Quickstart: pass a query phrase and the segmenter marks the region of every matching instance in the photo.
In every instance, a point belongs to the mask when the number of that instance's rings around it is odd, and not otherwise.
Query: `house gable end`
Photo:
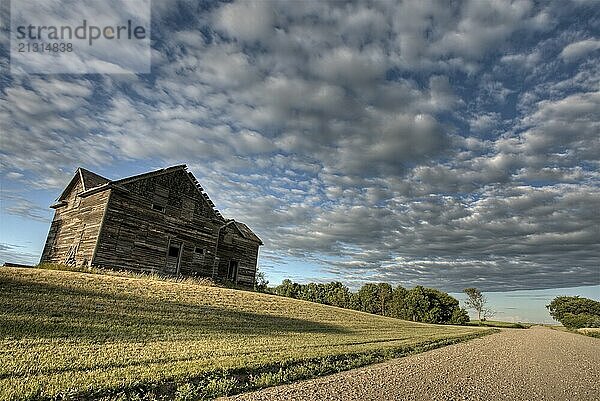
[[[236,223],[236,221],[234,220],[228,220],[226,224],[223,226],[221,227],[226,229],[230,228],[238,233],[241,237],[246,238],[246,236],[244,233]]]
[[[56,198],[55,203],[49,207],[53,209],[58,209],[65,206],[77,196],[93,188],[109,183],[109,180],[87,170],[82,168],[78,168],[74,175],[58,198]]]
[[[56,200],[57,204],[65,202],[67,199],[72,197],[72,192],[75,190],[77,194],[82,192],[85,190],[79,169],[78,169],[61,194]]]
[[[112,186],[124,189],[148,200],[149,206],[158,211],[169,209],[183,217],[202,216],[209,219],[224,220],[220,214],[193,176],[185,170],[185,166],[177,166],[170,168],[112,182]]]
[[[106,184],[110,182],[110,180],[83,168],[79,168],[79,171],[82,182],[83,182],[84,190],[87,191],[93,188]]]
[[[263,244],[262,240],[252,232],[249,227],[245,224],[232,219],[227,221],[223,228],[227,227],[231,227],[242,237],[249,240],[259,243],[259,246]]]
[[[242,233],[245,238],[249,239],[258,243],[263,246],[263,244],[262,240],[245,224],[237,221],[235,223],[238,230]]]
[[[86,188],[81,170],[79,168],[58,199],[57,203],[50,207],[56,209],[41,257],[40,263],[63,263],[71,265],[89,265],[93,258],[94,250],[96,246],[101,223],[108,201],[109,192],[102,192],[86,197],[82,196]]]

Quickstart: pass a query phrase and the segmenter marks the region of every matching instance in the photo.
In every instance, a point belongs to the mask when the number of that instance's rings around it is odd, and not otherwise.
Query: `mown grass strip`
[[[139,383],[126,388],[122,387],[107,391],[71,393],[60,394],[44,400],[68,399],[73,400],[160,400],[211,400],[218,397],[233,395],[265,388],[328,375],[419,353],[481,337],[498,332],[498,330],[491,329],[484,332],[467,335],[460,337],[427,342],[414,346],[322,357],[303,360],[290,360],[280,363],[271,364],[255,369],[238,369],[213,371],[196,377],[191,377],[185,381],[167,381],[155,383]]]

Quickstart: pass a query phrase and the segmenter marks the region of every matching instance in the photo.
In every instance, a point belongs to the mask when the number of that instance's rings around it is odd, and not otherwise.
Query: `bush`
[[[458,325],[462,325],[467,324],[470,320],[468,313],[464,308],[456,308],[453,312],[449,323],[452,324]]]
[[[566,327],[570,329],[589,328],[600,328],[600,316],[583,313],[577,314],[566,313],[562,318],[561,323]]]
[[[265,293],[269,291],[269,290],[268,286],[269,282],[266,278],[264,272],[259,271],[257,267],[255,277],[254,286],[254,290],[258,292],[262,292]]]
[[[590,327],[600,327],[600,302],[589,299],[576,296],[573,297],[561,296],[555,298],[550,304],[546,306],[549,310],[551,316],[566,327],[572,329]]]

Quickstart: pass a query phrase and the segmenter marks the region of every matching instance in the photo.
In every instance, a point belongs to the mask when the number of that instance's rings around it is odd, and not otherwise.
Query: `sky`
[[[0,261],[37,263],[53,215],[48,207],[80,166],[113,179],[185,162],[224,216],[245,222],[264,240],[258,265],[273,285],[286,278],[301,282],[339,280],[354,289],[366,282],[386,282],[407,287],[424,285],[455,293],[472,286],[491,293],[499,306],[507,307],[523,289],[564,294],[575,291],[600,300],[600,8],[595,1],[490,1],[349,2],[271,1],[227,3],[169,0],[152,2],[152,57],[150,74],[10,74],[7,1],[0,8],[0,154],[1,160]],[[549,317],[539,304],[532,315],[540,321]],[[533,294],[524,304],[537,305]]]

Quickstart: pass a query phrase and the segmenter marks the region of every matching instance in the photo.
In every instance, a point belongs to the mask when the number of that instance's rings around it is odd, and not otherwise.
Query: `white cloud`
[[[541,60],[541,54],[536,50],[529,53],[516,54],[512,54],[506,55],[501,57],[501,62],[515,66],[522,66],[526,68],[532,68],[537,65]]]
[[[560,54],[560,57],[569,62],[576,60],[596,50],[600,49],[600,40],[594,39],[587,39],[567,45]]]
[[[547,100],[539,102],[537,111],[525,119],[523,123],[532,126],[522,134],[524,150],[533,154],[558,154],[564,152],[569,152],[565,156],[572,163],[578,163],[585,160],[597,160],[600,153],[600,108],[600,92],[574,94],[558,100]]]
[[[492,112],[488,113],[484,113],[479,115],[475,115],[469,119],[469,124],[473,132],[487,132],[494,129],[498,125],[500,118],[499,113]]]
[[[442,35],[439,41],[432,46],[437,54],[450,54],[478,58],[492,46],[499,44],[516,30],[522,27],[532,10],[532,3],[528,1],[515,1],[510,3],[498,1],[470,1],[462,10],[461,18],[456,25]]]
[[[13,244],[7,243],[0,243],[0,263],[10,262],[13,263],[28,264],[32,265],[39,262],[40,255],[30,252],[22,245]]]
[[[253,41],[268,38],[274,31],[274,21],[275,17],[273,9],[270,2],[264,1],[242,2],[237,2],[225,5],[218,10],[216,17],[216,26],[224,30],[229,35],[243,41]]]
[[[338,82],[353,85],[362,82],[370,82],[383,79],[386,68],[389,62],[380,49],[372,47],[368,47],[359,51],[346,47],[339,47],[331,50],[320,56],[313,62],[312,69],[316,75],[330,82]]]

